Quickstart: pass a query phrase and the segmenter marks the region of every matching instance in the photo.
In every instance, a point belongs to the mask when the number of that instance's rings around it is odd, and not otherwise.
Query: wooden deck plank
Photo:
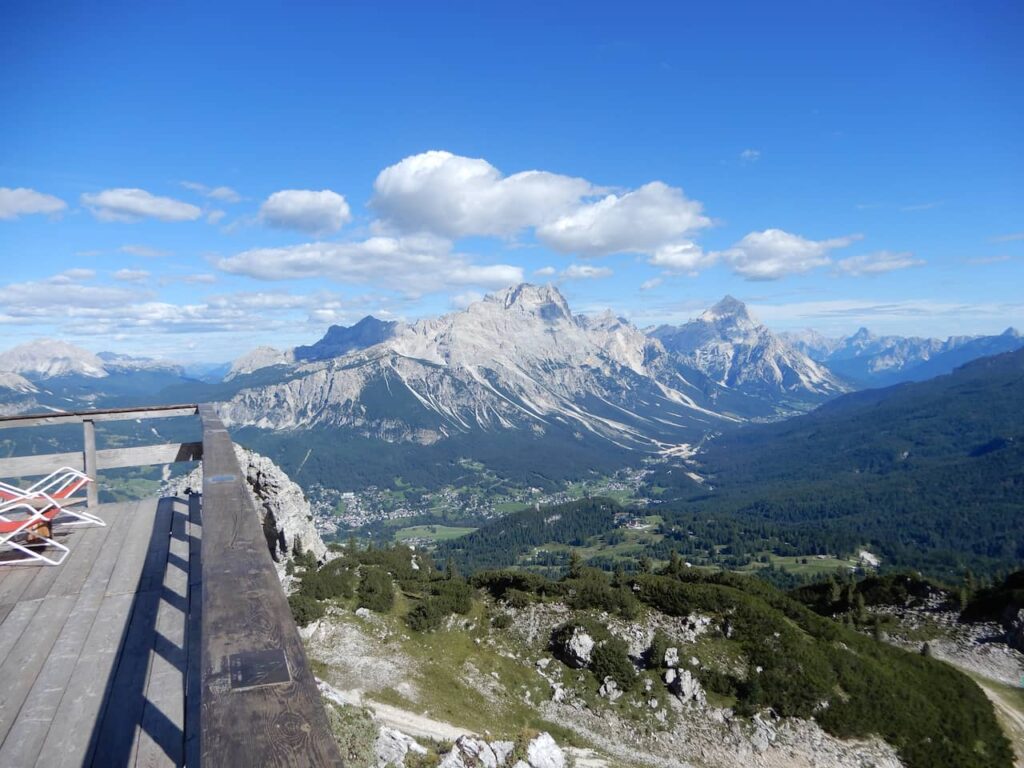
[[[25,600],[59,596],[77,595],[100,553],[110,530],[110,526],[97,526],[63,527],[58,524],[56,528],[60,542],[69,547],[70,553],[61,566],[42,569],[22,595],[20,599]]]
[[[190,766],[200,766],[200,695],[202,679],[201,658],[201,634],[202,578],[201,557],[202,535],[202,496],[196,492],[189,497],[189,559],[190,563],[189,582],[189,609],[187,623],[187,664],[185,714],[185,765]]]
[[[145,707],[144,692],[154,640],[154,628],[160,601],[159,592],[152,590],[135,596],[135,605],[123,644],[119,652],[116,667],[112,672],[108,705],[96,725],[96,750],[91,764],[99,768],[109,765],[127,766],[132,764],[137,745],[137,732]]]
[[[0,565],[0,604],[12,604],[19,601],[24,591],[41,570],[52,567],[39,564],[8,564]]]
[[[106,592],[115,566],[121,556],[121,552],[131,528],[130,523],[139,512],[140,506],[149,502],[145,500],[125,504],[116,514],[105,505],[100,510],[100,515],[107,523],[110,530],[107,536],[102,549],[93,567],[81,588],[81,593],[90,593],[95,591]]]
[[[0,766],[30,766],[34,764],[44,741],[50,729],[68,683],[75,669],[103,597],[101,593],[93,592],[79,596],[42,668],[18,714],[13,726],[0,746]],[[55,727],[68,727],[59,723]]]
[[[130,594],[104,595],[80,656],[54,717],[54,723],[61,727],[50,728],[39,754],[36,765],[57,768],[77,768],[90,762],[95,746],[93,742],[93,727],[105,702],[108,685],[120,649],[123,632],[132,610],[135,595]]]
[[[41,601],[15,603],[0,625],[0,665],[5,660],[7,656],[19,641],[25,629],[40,606]]]
[[[133,593],[139,588],[139,577],[146,559],[157,513],[156,500],[148,499],[138,506],[130,521],[125,522],[129,527],[124,544],[119,553],[108,583],[107,595]]]
[[[156,623],[156,641],[153,646],[145,695],[145,707],[139,732],[136,765],[151,768],[182,765],[184,761],[186,654],[189,570],[188,505],[177,500],[165,499],[173,510],[169,548]]]
[[[76,601],[76,597],[56,597],[42,602],[16,644],[7,655],[0,667],[0,678],[3,682],[0,692],[0,742],[4,741],[15,720],[39,673],[47,659]]]

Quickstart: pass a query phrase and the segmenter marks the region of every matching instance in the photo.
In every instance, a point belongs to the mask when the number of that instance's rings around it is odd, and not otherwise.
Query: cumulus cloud
[[[261,206],[259,215],[262,222],[270,227],[295,230],[315,235],[335,232],[351,219],[350,210],[344,196],[327,189],[318,191],[310,190],[284,190],[273,193]]]
[[[212,210],[207,214],[206,219],[207,223],[212,224],[216,224],[220,222],[226,215],[225,211],[221,210]]]
[[[386,233],[430,233],[452,239],[470,236],[511,237],[530,230],[542,244],[562,252],[594,257],[618,253],[650,253],[712,223],[698,202],[687,198],[681,190],[655,180],[634,190],[611,192],[584,179],[534,169],[506,176],[484,159],[463,157],[442,151],[431,151],[408,157],[382,171],[376,178],[371,206],[380,214],[379,230]]]
[[[861,276],[885,273],[922,265],[926,262],[921,259],[915,258],[913,254],[908,252],[879,251],[843,259],[836,262],[836,269],[838,273],[852,276]]]
[[[760,159],[761,153],[758,149],[746,148],[740,154],[740,159],[745,163],[753,163]]]
[[[120,247],[119,250],[124,253],[147,258],[157,258],[169,255],[169,252],[141,244],[128,244]]]
[[[681,242],[657,248],[648,261],[651,265],[659,267],[670,273],[694,275],[702,269],[711,266],[717,259],[717,254],[705,252],[701,247],[691,242]]]
[[[95,274],[90,270],[70,270],[44,279],[0,286],[0,324],[11,326],[58,326],[62,335],[94,336],[100,334],[125,338],[129,336],[147,337],[164,334],[235,333],[250,339],[253,333],[294,333],[296,327],[308,325],[322,326],[317,314],[328,310],[337,319],[345,315],[344,305],[338,296],[324,291],[297,296],[286,292],[244,292],[212,296],[196,303],[178,304],[156,300],[152,292],[140,290],[139,286],[95,284]]]
[[[238,192],[227,186],[223,186],[211,187],[201,183],[188,181],[182,181],[182,186],[198,193],[206,197],[226,203],[237,203],[242,199]]]
[[[777,229],[769,229],[761,232],[751,232],[729,249],[715,254],[717,258],[724,260],[734,272],[750,280],[774,280],[788,275],[805,273],[830,263],[829,252],[849,245],[862,237],[856,235],[817,241],[808,239]]]
[[[611,276],[613,272],[610,268],[587,265],[573,264],[563,270],[560,276],[564,279],[570,280],[587,279],[597,279]]]
[[[578,253],[585,256],[599,256],[622,252],[649,253],[711,223],[710,219],[703,215],[701,203],[686,198],[682,191],[660,182],[651,182],[633,191],[620,195],[610,194],[595,202],[582,205],[574,210],[538,227],[536,233],[542,242],[558,251]]]
[[[147,218],[153,218],[163,221],[173,222],[194,220],[200,218],[201,212],[199,207],[167,197],[156,196],[144,190],[136,188],[115,188],[92,194],[88,193],[80,195],[82,204],[89,209],[98,220],[109,222],[132,222]]]
[[[0,187],[0,220],[14,220],[23,215],[42,214],[54,215],[63,211],[67,208],[66,202],[57,197],[28,188],[16,188]]]
[[[485,160],[459,156],[443,151],[429,151],[405,159],[381,171],[374,183],[374,196],[370,204],[389,225],[406,232],[429,232],[452,238],[475,235],[509,236],[570,209],[583,197],[593,193],[593,186],[583,179],[534,170],[506,176]]]
[[[145,270],[125,269],[116,270],[113,275],[114,279],[123,282],[143,282],[149,278],[150,273]]]
[[[488,265],[475,264],[465,256],[453,253],[449,241],[429,236],[391,237],[380,236],[357,242],[337,243],[315,242],[286,247],[253,249],[216,261],[217,267],[226,272],[266,280],[320,278],[342,283],[375,284],[414,296],[438,291],[455,286],[473,286],[498,288],[522,281],[524,272],[521,267],[502,264]]]
[[[558,271],[552,266],[547,266],[536,269],[533,274],[539,277],[546,277],[553,276]]]

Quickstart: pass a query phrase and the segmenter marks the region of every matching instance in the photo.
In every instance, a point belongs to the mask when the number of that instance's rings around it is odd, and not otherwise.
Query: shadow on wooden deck
[[[145,561],[135,591],[130,617],[121,636],[116,666],[108,679],[99,718],[94,725],[88,749],[82,764],[103,767],[143,765],[185,766],[190,744],[193,758],[187,764],[198,765],[199,647],[201,592],[201,505],[199,495],[188,499],[160,498]]]

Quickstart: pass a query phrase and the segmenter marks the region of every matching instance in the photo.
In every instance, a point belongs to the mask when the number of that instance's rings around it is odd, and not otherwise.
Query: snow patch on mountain
[[[0,371],[19,374],[29,378],[46,379],[72,375],[81,375],[92,378],[101,378],[108,375],[104,362],[100,357],[86,350],[63,341],[51,339],[41,339],[17,346],[5,352],[0,358]]]

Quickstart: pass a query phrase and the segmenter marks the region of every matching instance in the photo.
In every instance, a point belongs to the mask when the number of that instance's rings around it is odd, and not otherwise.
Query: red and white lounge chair
[[[11,503],[23,502],[42,510],[55,504],[66,517],[58,522],[63,525],[90,525],[105,526],[105,522],[97,516],[83,510],[72,510],[70,506],[85,501],[83,497],[76,498],[72,496],[92,481],[85,473],[70,467],[63,467],[25,489],[0,482],[0,509]]]
[[[19,564],[37,561],[49,565],[60,565],[68,555],[70,549],[53,539],[52,526],[54,519],[64,511],[55,500],[50,499],[50,504],[42,508],[25,501],[4,502],[0,507],[0,551],[9,548],[19,552],[27,557],[13,560],[1,560],[0,564]],[[55,557],[49,557],[39,549],[52,547],[60,553]]]

